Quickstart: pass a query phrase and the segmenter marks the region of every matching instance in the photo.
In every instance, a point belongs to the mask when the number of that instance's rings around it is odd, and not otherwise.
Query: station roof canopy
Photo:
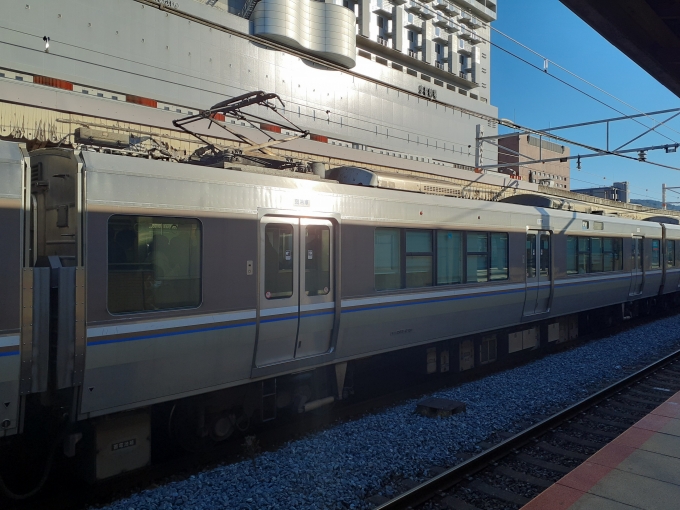
[[[680,2],[676,0],[560,0],[564,4],[605,38],[680,98]]]

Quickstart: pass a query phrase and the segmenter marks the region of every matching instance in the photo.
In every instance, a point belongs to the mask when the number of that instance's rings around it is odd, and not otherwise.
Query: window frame
[[[176,216],[154,215],[131,214],[125,213],[121,214],[113,213],[106,218],[107,235],[106,248],[106,278],[105,299],[107,312],[112,316],[126,316],[138,314],[161,313],[165,313],[180,310],[195,310],[201,308],[204,302],[204,287],[203,283],[204,273],[204,226],[203,222],[200,218],[193,216]],[[167,308],[142,310],[115,312],[111,311],[109,305],[109,248],[108,229],[111,219],[115,217],[139,218],[142,217],[185,220],[195,220],[198,224],[200,233],[199,252],[199,290],[198,294],[199,300],[197,305],[193,306],[186,306]]]
[[[667,239],[664,248],[664,268],[672,268],[676,266],[676,250],[675,252],[676,245],[676,241],[672,239]],[[668,260],[669,250],[669,246],[672,246],[673,254],[673,259],[670,265]]]
[[[652,238],[650,244],[651,251],[650,256],[650,270],[655,270],[662,269],[662,250],[661,239]],[[657,255],[658,259],[655,266],[654,255],[654,244],[658,242]]]
[[[565,269],[567,276],[588,274],[609,273],[623,271],[623,238],[614,236],[571,235],[567,235],[566,252],[566,267]],[[593,270],[593,239],[601,241],[602,270]],[[585,272],[579,272],[579,262],[582,255],[584,255],[587,267]],[[606,269],[605,259],[609,253],[612,257],[612,270]],[[571,261],[575,264],[576,271],[569,271],[569,257],[575,257],[575,260]],[[574,239],[576,243],[576,250],[570,253],[569,239]],[[581,250],[581,241],[587,241],[587,251]],[[612,250],[606,250],[606,240],[611,240]]]
[[[510,232],[504,231],[465,230],[445,228],[412,228],[375,226],[373,235],[374,245],[374,282],[374,292],[383,292],[408,289],[423,289],[459,285],[488,284],[496,282],[504,282],[510,279]],[[399,251],[400,287],[385,289],[377,289],[375,282],[375,246],[376,232],[384,229],[399,230]],[[442,232],[458,233],[461,237],[460,242],[461,273],[459,282],[438,284],[437,280],[439,263],[438,256],[438,235]],[[432,261],[431,274],[431,285],[415,287],[406,287],[406,259],[411,256],[430,256]],[[492,239],[493,235],[505,237],[507,241],[505,247],[505,260],[508,266],[504,278],[491,278],[492,250]],[[406,233],[410,231],[428,231],[431,235],[431,252],[408,252],[406,246]],[[468,281],[467,274],[468,265],[467,261],[468,255],[483,255],[487,257],[486,272],[487,279],[483,281]],[[468,252],[468,234],[484,234],[486,238],[486,252]]]

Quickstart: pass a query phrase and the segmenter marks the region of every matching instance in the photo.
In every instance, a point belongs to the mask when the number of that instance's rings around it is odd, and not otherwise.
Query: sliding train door
[[[528,231],[526,241],[526,289],[524,311],[525,316],[549,312],[552,288],[551,275],[552,277],[551,235],[550,231]]]
[[[631,296],[641,295],[644,281],[643,252],[644,238],[639,236],[633,236],[631,246],[631,284],[629,294]]]
[[[258,367],[290,361],[301,358],[323,354],[329,351],[335,317],[334,264],[333,224],[329,220],[267,216],[262,218],[260,226],[259,317],[257,347],[255,362]]]

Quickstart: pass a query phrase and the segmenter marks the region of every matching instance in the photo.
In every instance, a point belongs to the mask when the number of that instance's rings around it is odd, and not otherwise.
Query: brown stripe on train
[[[73,89],[73,83],[63,80],[48,77],[37,75],[33,75],[33,83],[62,89],[72,91]]]
[[[155,108],[157,108],[157,101],[155,100],[139,96],[127,95],[126,98],[126,102]]]
[[[310,139],[316,141],[324,143],[328,143],[328,137],[322,135],[310,134]]]

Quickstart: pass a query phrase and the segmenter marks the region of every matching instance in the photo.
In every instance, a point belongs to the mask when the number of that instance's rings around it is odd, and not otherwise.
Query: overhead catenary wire
[[[561,70],[579,80],[591,87],[619,102],[629,108],[650,119],[657,124],[652,130],[656,131],[656,127],[662,126],[654,117],[640,110],[602,88],[592,83],[566,68],[560,65],[531,48],[494,27],[489,25],[490,29],[537,56],[544,60],[544,67],[543,72],[555,78],[558,78],[549,72],[546,63],[551,64]],[[680,132],[669,126],[663,126],[679,135]],[[539,69],[538,66],[533,66]]]

